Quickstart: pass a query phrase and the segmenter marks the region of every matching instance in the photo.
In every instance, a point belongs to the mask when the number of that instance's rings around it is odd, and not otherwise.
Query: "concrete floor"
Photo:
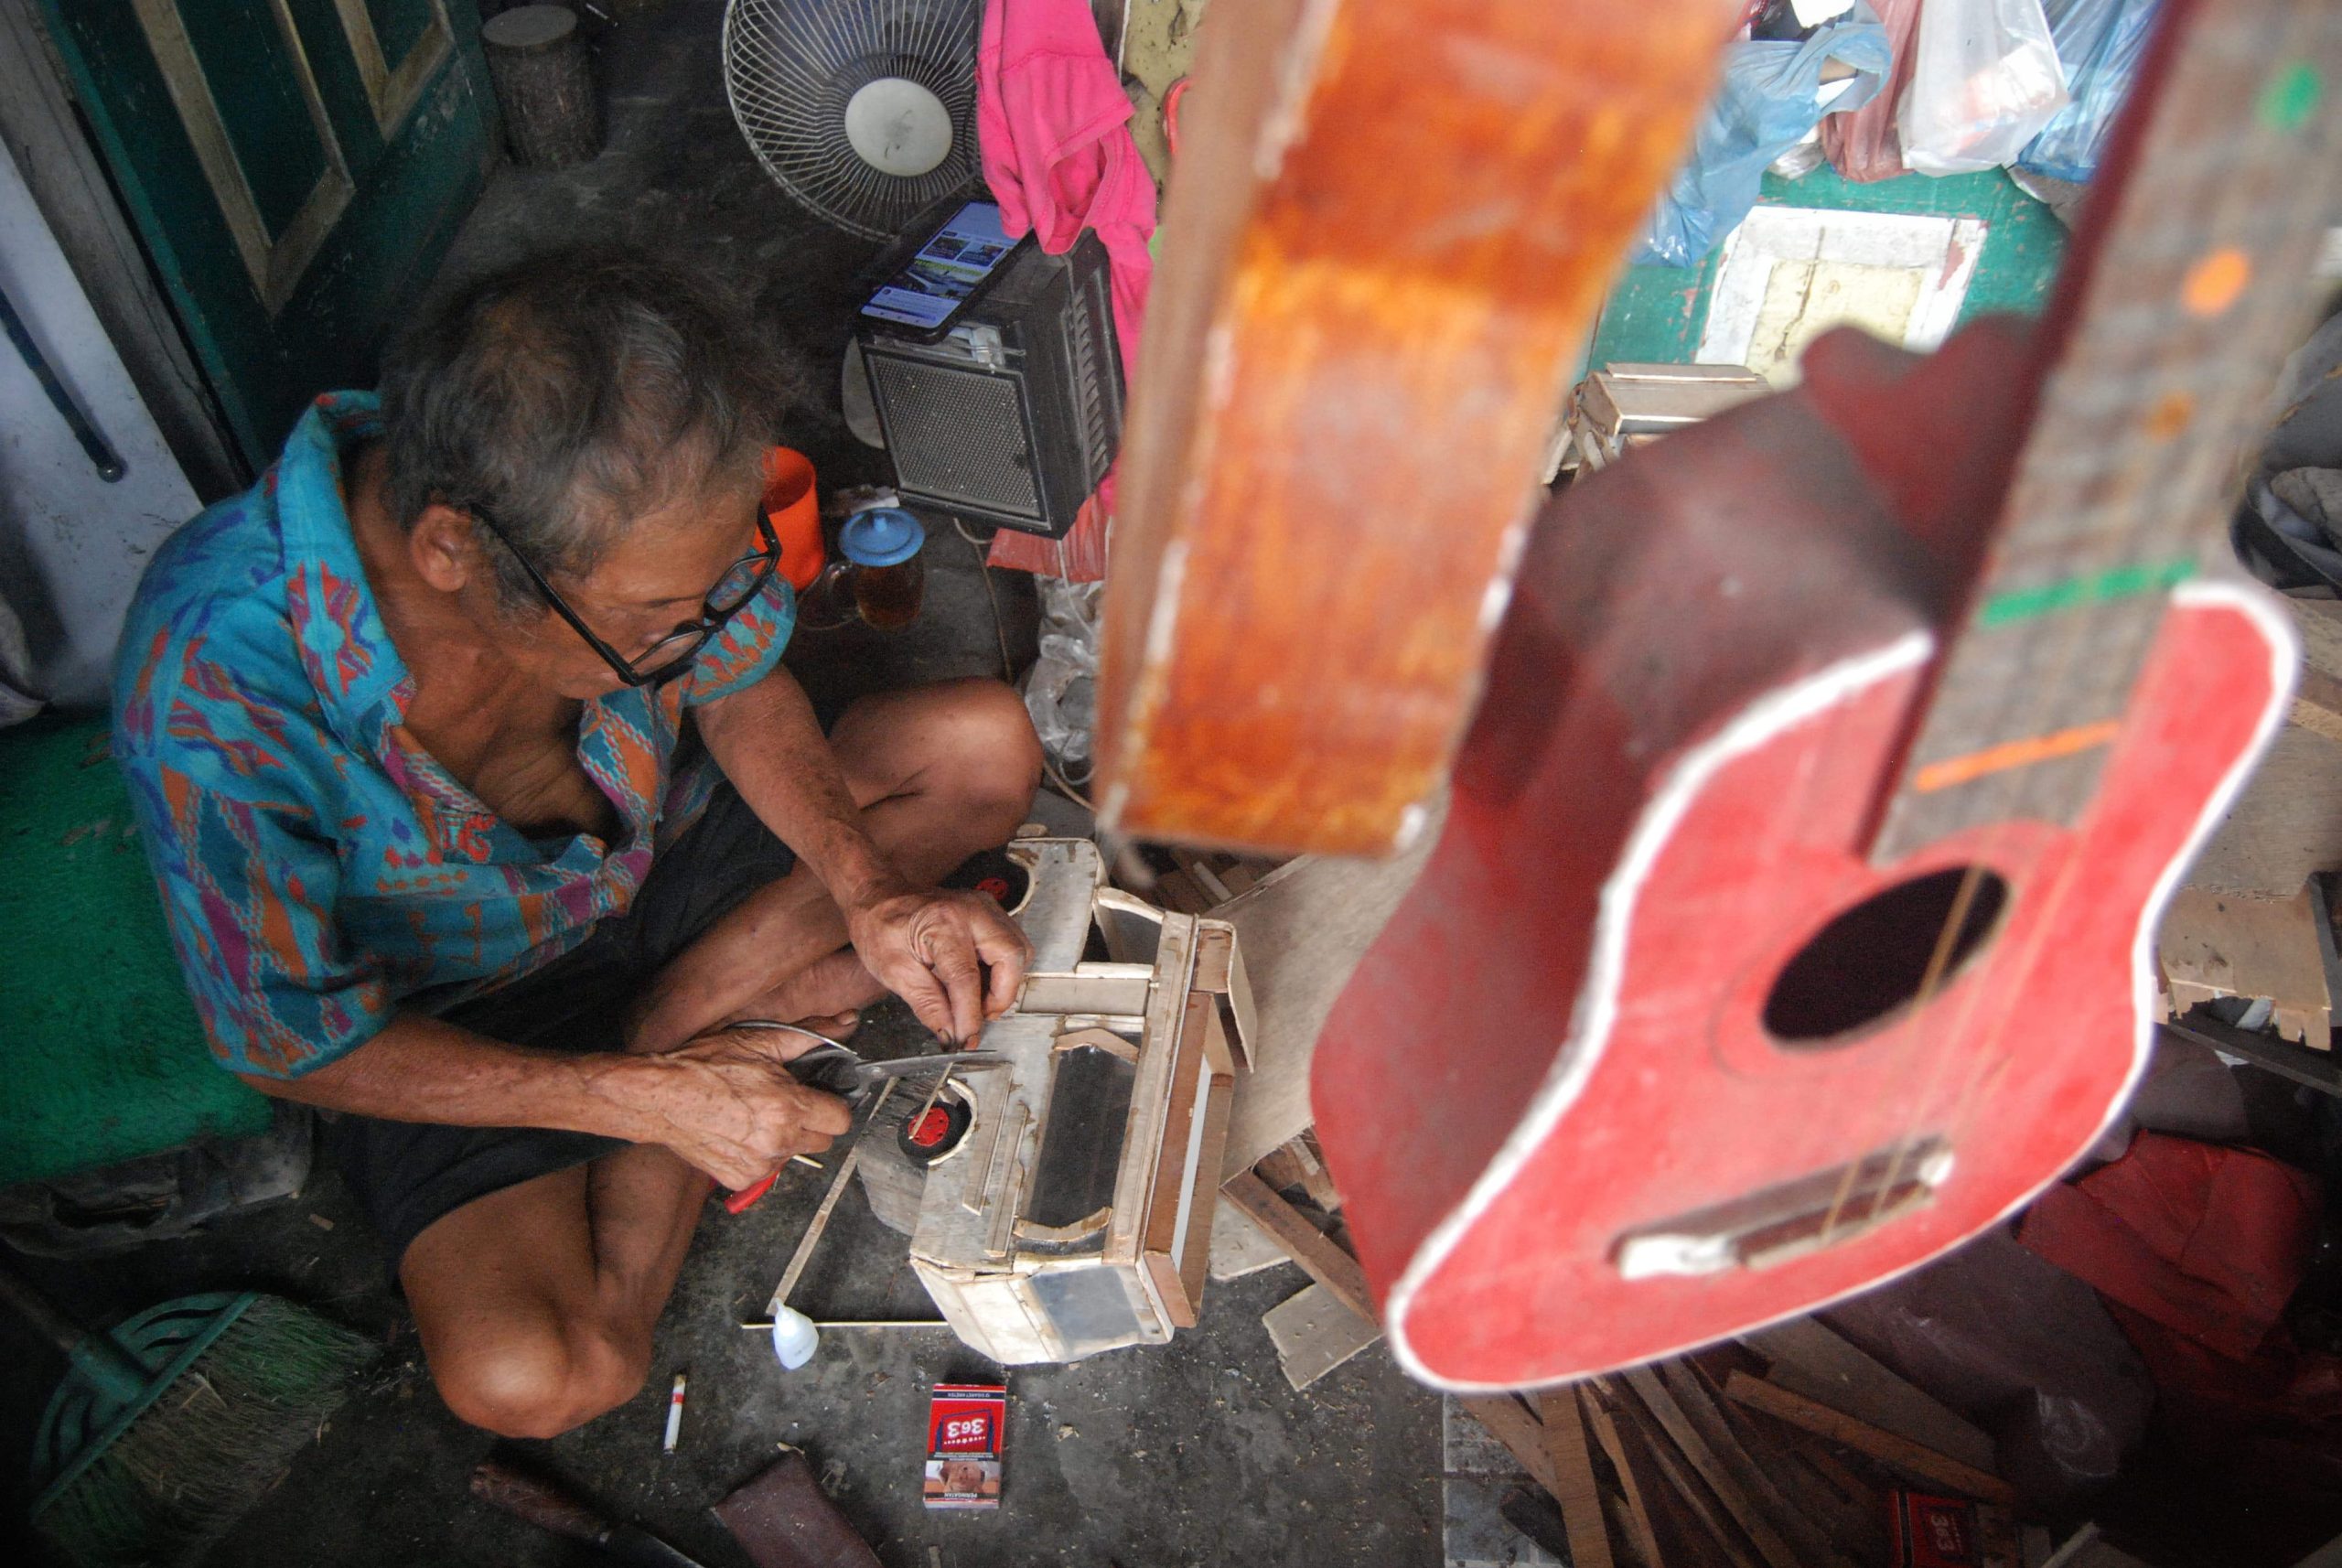
[[[996,1514],[926,1514],[918,1494],[928,1387],[995,1372],[943,1331],[836,1333],[808,1369],[784,1374],[763,1338],[734,1326],[757,1315],[819,1197],[822,1176],[799,1167],[757,1208],[736,1219],[712,1206],[663,1321],[651,1380],[631,1404],[560,1440],[508,1445],[515,1457],[568,1483],[615,1518],[639,1522],[710,1568],[747,1562],[706,1509],[791,1444],[800,1446],[887,1568],[982,1568],[996,1564],[1429,1564],[1441,1563],[1440,1402],[1403,1379],[1379,1345],[1298,1395],[1286,1386],[1259,1317],[1307,1282],[1291,1264],[1209,1289],[1201,1325],[1165,1348],[1121,1351],[1071,1366],[1012,1370],[1004,1505]],[[382,1337],[381,1368],[274,1491],[206,1560],[216,1568],[473,1564],[513,1568],[606,1560],[472,1501],[465,1482],[492,1440],[454,1420],[432,1391],[401,1302],[386,1288],[375,1242],[333,1173],[322,1168],[293,1204],[93,1266],[27,1269],[70,1312],[96,1322],[171,1295],[234,1285],[276,1290]],[[802,371],[793,441],[813,457],[824,486],[886,478],[885,457],[853,442],[836,412],[836,360],[871,247],[822,227],[792,207],[753,162],[725,108],[715,48],[720,0],[682,0],[603,48],[610,146],[594,164],[557,174],[500,170],[442,273],[462,276],[528,250],[588,238],[683,239],[706,259],[756,283],[761,327]],[[824,707],[908,682],[1000,671],[1004,638],[1018,668],[1031,658],[1036,610],[1029,579],[993,574],[1001,628],[972,547],[944,530],[931,536],[928,611],[906,632],[803,634],[790,662]],[[796,1299],[817,1317],[925,1317],[933,1310],[904,1265],[904,1241],[871,1217],[857,1190],[848,1195]],[[18,1494],[29,1435],[59,1363],[12,1322],[0,1320],[0,1484]],[[670,1377],[689,1369],[691,1396],[678,1454],[663,1458],[658,1445]],[[919,1038],[897,1004],[876,1013],[864,1038],[876,1054],[897,1054]]]

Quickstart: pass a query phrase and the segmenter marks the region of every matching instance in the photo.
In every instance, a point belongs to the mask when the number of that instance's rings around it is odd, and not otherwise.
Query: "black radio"
[[[902,498],[983,524],[1062,538],[1114,460],[1123,422],[1123,381],[1113,328],[1108,257],[1095,235],[1085,231],[1068,254],[1048,256],[1029,240],[1015,246],[974,295],[951,314],[949,327],[930,341],[911,323],[897,325],[865,310],[857,330],[871,392]]]

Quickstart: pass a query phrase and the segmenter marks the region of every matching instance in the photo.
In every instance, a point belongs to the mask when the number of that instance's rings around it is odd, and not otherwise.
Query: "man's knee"
[[[570,1330],[546,1324],[531,1329],[486,1334],[431,1356],[431,1370],[445,1402],[462,1420],[508,1438],[549,1438],[561,1434],[625,1402],[639,1391],[648,1373],[649,1346],[630,1347],[596,1330]]]
[[[990,678],[971,678],[946,683],[941,694],[949,701],[933,737],[939,764],[958,794],[975,811],[995,812],[1006,821],[1004,836],[1022,822],[1039,782],[1042,766],[1041,746],[1021,695],[1012,687]]]

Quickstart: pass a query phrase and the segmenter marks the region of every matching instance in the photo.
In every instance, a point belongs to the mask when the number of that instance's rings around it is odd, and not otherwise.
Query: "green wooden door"
[[[324,389],[372,385],[380,348],[424,285],[482,184],[490,156],[492,113],[472,0],[41,0],[52,34],[107,158],[244,456],[256,470],[273,459],[307,400]]]

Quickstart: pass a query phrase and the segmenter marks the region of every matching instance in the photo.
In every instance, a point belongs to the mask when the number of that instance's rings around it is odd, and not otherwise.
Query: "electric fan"
[[[760,164],[792,199],[832,224],[869,239],[893,240],[929,206],[968,187],[976,176],[975,60],[982,0],[730,0],[723,28],[726,91],[736,121]]]

